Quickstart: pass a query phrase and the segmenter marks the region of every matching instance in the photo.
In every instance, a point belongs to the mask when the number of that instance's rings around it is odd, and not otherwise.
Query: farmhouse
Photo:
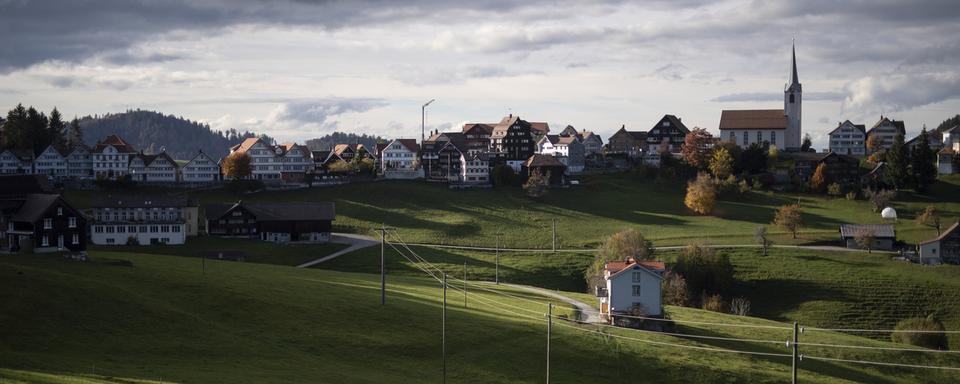
[[[547,177],[549,185],[556,186],[563,185],[564,182],[566,166],[559,160],[555,156],[539,154],[533,154],[524,164],[524,168],[528,175],[539,172]]]
[[[34,165],[34,174],[46,175],[52,178],[59,179],[65,178],[67,175],[67,166],[66,155],[54,146],[50,145],[37,156]]]
[[[215,182],[221,179],[221,173],[219,164],[201,150],[198,154],[181,168],[181,181],[189,183],[206,183]]]
[[[97,142],[92,151],[92,167],[94,175],[99,179],[117,179],[128,174],[129,170],[129,164],[131,157],[137,154],[136,149],[117,135],[110,135],[102,141]]]
[[[416,178],[416,175],[407,175],[415,171],[422,177],[422,172],[418,171],[418,163],[417,158],[420,148],[415,139],[396,139],[387,144],[381,152],[379,160],[381,173],[387,178]]]
[[[197,202],[182,196],[105,196],[96,200],[93,205],[93,219],[91,241],[98,245],[132,245],[165,244],[177,245],[184,244],[188,236],[196,236],[198,232],[199,215]]]
[[[647,147],[657,147],[663,145],[665,149],[672,153],[679,153],[685,140],[686,135],[690,133],[690,131],[677,116],[667,114],[649,130],[646,136]]]
[[[570,173],[578,173],[583,171],[585,163],[585,153],[584,146],[575,135],[545,135],[537,142],[537,153],[547,155],[551,155],[557,157],[567,168]]]
[[[841,184],[854,184],[860,181],[860,174],[859,159],[848,155],[844,155],[833,152],[822,153],[806,152],[793,152],[785,154],[784,158],[793,160],[793,174],[805,182],[809,181],[816,169],[821,164],[825,164],[825,175],[828,182],[831,183],[835,182]]]
[[[609,322],[614,322],[617,315],[625,315],[630,313],[632,308],[639,308],[644,316],[658,317],[662,315],[661,281],[665,266],[663,262],[655,261],[639,261],[633,258],[629,258],[623,261],[615,261],[606,263],[603,271],[604,287],[597,287],[597,295],[600,301],[600,312],[603,319]]]
[[[129,164],[129,172],[132,180],[140,182],[175,182],[178,180],[179,168],[178,164],[169,155],[162,151],[158,154],[154,155],[147,155],[142,153],[131,156]]]
[[[6,195],[0,198],[0,251],[5,252],[43,253],[48,252],[81,252],[86,250],[86,221],[83,215],[57,194],[33,193],[22,195]],[[5,177],[1,182],[12,181]]]
[[[956,222],[940,234],[937,238],[922,242],[918,245],[921,262],[937,264],[941,263],[960,264],[960,222]]]
[[[636,157],[642,155],[647,149],[647,132],[641,131],[627,131],[624,125],[609,138],[608,149],[612,153],[618,153],[625,154],[630,157]]]
[[[903,121],[892,120],[882,115],[878,121],[872,128],[867,131],[867,135],[868,141],[872,140],[876,143],[876,147],[872,150],[888,149],[891,147],[896,136],[906,134],[904,123]]]
[[[868,234],[874,237],[873,245],[869,248],[880,250],[892,250],[896,239],[894,228],[892,225],[884,224],[845,224],[840,226],[840,235],[847,249],[861,249],[862,247],[856,241],[857,236],[863,234]]]
[[[329,242],[333,219],[335,219],[335,205],[331,202],[309,202],[263,203],[250,204],[239,201],[234,204],[209,204],[204,206],[208,233],[211,235],[235,237],[249,237],[278,243],[297,242]]]
[[[515,171],[519,171],[523,162],[535,153],[536,141],[541,135],[546,135],[549,130],[545,123],[533,123],[523,120],[518,116],[511,114],[503,119],[494,128],[491,135],[491,147],[500,156],[505,159],[507,164],[513,167]]]
[[[849,119],[837,125],[839,126],[829,133],[830,140],[829,143],[829,150],[836,153],[857,156],[864,156],[866,153],[866,136],[865,125],[852,123]]]

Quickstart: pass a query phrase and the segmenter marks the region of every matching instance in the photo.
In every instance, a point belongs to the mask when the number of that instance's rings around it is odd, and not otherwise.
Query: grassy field
[[[637,227],[660,245],[681,245],[698,239],[718,244],[752,243],[755,227],[770,224],[777,206],[799,201],[804,208],[804,227],[800,239],[794,239],[772,227],[777,243],[838,243],[838,226],[843,223],[880,223],[880,216],[872,211],[868,202],[828,198],[824,196],[756,192],[721,199],[713,216],[698,216],[687,210],[682,201],[685,191],[683,183],[649,181],[628,173],[583,178],[583,185],[567,189],[552,190],[546,197],[536,201],[527,197],[518,189],[449,190],[443,185],[420,182],[390,181],[288,191],[271,191],[239,196],[223,190],[189,191],[203,202],[262,201],[334,201],[337,205],[336,230],[372,234],[371,229],[383,223],[401,229],[408,241],[441,244],[494,246],[495,233],[502,231],[504,247],[550,248],[552,221],[556,219],[560,246],[572,248],[597,246],[605,236],[626,227]],[[936,204],[950,224],[960,216],[960,176],[951,176],[936,184],[928,195],[904,194],[894,205],[903,219],[896,226],[898,237],[908,242],[915,242],[936,236],[935,230],[915,224],[911,218],[927,204]],[[66,197],[80,207],[88,206],[94,194],[103,192],[69,191]]]
[[[388,305],[379,306],[378,276],[245,263],[210,261],[204,274],[195,259],[124,253],[92,253],[91,263],[70,262],[53,256],[0,256],[0,348],[0,381],[55,383],[201,382],[206,383],[313,382],[390,383],[436,382],[440,380],[440,291],[437,282],[420,277],[391,276]],[[787,353],[786,345],[683,338],[616,329],[599,334],[594,326],[577,326],[557,319],[551,343],[551,380],[558,383],[611,382],[783,382],[789,380],[789,358],[711,352],[680,347],[732,348],[771,353]],[[449,382],[505,383],[542,382],[544,378],[545,321],[541,315],[546,304],[526,301],[544,299],[517,291],[505,290],[521,299],[474,292],[468,308],[461,307],[459,293],[451,292],[447,326]],[[801,362],[800,378],[805,382],[948,382],[957,376],[941,371],[893,368],[807,360]],[[783,323],[672,307],[667,309],[675,319],[774,326],[779,329],[754,329],[693,325],[679,326],[685,334],[784,341],[790,332]],[[958,356],[927,353],[803,347],[804,355],[908,363],[959,366]],[[846,335],[813,333],[803,335],[805,341],[883,347],[895,345]]]
[[[293,266],[323,257],[347,247],[347,245],[334,243],[320,244],[278,244],[254,239],[232,238],[224,238],[205,236],[187,238],[187,244],[183,245],[108,246],[90,246],[90,251],[117,252],[127,252],[195,257],[215,258],[218,252],[243,252],[245,262],[272,264]]]

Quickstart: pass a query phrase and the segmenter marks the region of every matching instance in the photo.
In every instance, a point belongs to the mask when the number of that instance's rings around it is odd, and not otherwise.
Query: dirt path
[[[599,311],[590,305],[575,299],[567,297],[560,293],[541,288],[530,286],[505,283],[500,283],[503,285],[524,290],[541,295],[551,297],[557,299],[574,306],[579,310],[579,317],[578,321],[586,323],[597,323],[601,322],[599,314]]]
[[[331,236],[330,242],[336,243],[349,244],[347,248],[341,250],[317,259],[298,265],[297,268],[306,268],[335,258],[354,251],[379,244],[379,240],[372,237],[362,235],[342,233],[333,233]]]

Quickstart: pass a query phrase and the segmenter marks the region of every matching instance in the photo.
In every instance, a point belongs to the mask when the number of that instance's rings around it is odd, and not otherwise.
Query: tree
[[[65,136],[65,132],[66,124],[57,108],[54,108],[51,112],[49,117],[48,126],[46,137],[47,142],[61,148],[63,148],[66,143]]]
[[[734,160],[729,150],[725,147],[718,147],[713,150],[713,155],[709,163],[709,169],[714,176],[719,179],[723,179],[732,173],[733,169]]]
[[[872,252],[872,248],[875,243],[876,235],[874,231],[870,229],[860,229],[854,233],[854,240],[858,246],[862,249],[867,249],[869,254]]]
[[[887,183],[898,188],[902,188],[911,183],[911,176],[909,172],[909,158],[908,149],[905,144],[903,135],[897,135],[891,147],[886,153],[886,175]]]
[[[506,186],[515,185],[517,182],[517,176],[512,167],[508,165],[501,164],[493,167],[491,171],[491,179],[494,185],[497,186],[505,185]]]
[[[750,301],[743,297],[738,297],[731,300],[730,307],[730,313],[739,316],[748,316],[751,308],[751,304]]]
[[[683,276],[672,272],[667,272],[663,280],[662,286],[663,294],[663,302],[667,305],[684,306],[688,305],[688,291],[686,281]]]
[[[864,195],[871,203],[873,208],[873,212],[879,212],[885,207],[893,200],[896,195],[896,192],[892,190],[882,190],[864,189]]]
[[[641,232],[631,228],[632,229],[625,229],[615,233],[605,240],[598,251],[593,262],[587,270],[586,273],[588,280],[595,285],[606,263],[612,261],[622,261],[631,257],[637,260],[649,260],[653,258],[654,250],[651,242],[645,238]]]
[[[351,174],[355,172],[354,164],[341,160],[336,160],[329,164],[327,168],[329,172],[340,174]]]
[[[792,234],[793,238],[796,239],[800,228],[802,225],[802,212],[799,204],[790,204],[779,207],[773,220],[773,224]]]
[[[779,156],[779,150],[777,146],[772,144],[768,147],[768,157],[769,161],[768,162],[772,169],[776,164]]]
[[[8,112],[1,131],[0,132],[3,136],[3,141],[6,147],[11,148],[25,148],[29,146],[29,141],[27,141],[26,132],[27,110],[20,103],[17,106]]]
[[[871,134],[872,135],[868,135],[865,145],[869,153],[875,153],[880,147],[879,136]]]
[[[760,246],[762,251],[762,255],[766,257],[768,249],[773,243],[773,242],[769,237],[768,231],[766,226],[758,226],[755,230],[754,236],[756,241]]]
[[[843,195],[843,189],[841,185],[838,183],[834,182],[830,184],[829,184],[827,188],[827,192],[829,196],[838,197]]]
[[[810,180],[810,186],[813,191],[818,192],[822,192],[826,186],[828,182],[826,176],[826,163],[822,161],[816,168]]]
[[[930,185],[935,182],[937,175],[937,170],[935,164],[935,155],[930,146],[929,139],[929,135],[925,127],[921,132],[917,144],[911,152],[910,156],[912,173],[914,177],[913,180],[915,188],[918,192],[925,192]]]
[[[83,131],[78,119],[75,117],[70,123],[68,129],[65,140],[68,147],[72,147],[83,143]]]
[[[688,297],[698,297],[703,298],[703,294],[727,294],[732,287],[734,280],[734,269],[728,257],[724,254],[718,253],[712,248],[696,244],[690,244],[678,255],[672,271],[682,276],[687,286]]]
[[[21,148],[31,150],[35,153],[39,153],[50,144],[50,140],[48,136],[48,119],[44,113],[38,111],[31,106],[27,109],[27,113],[25,142]]]
[[[707,168],[710,151],[708,146],[712,140],[712,135],[706,129],[700,128],[694,128],[691,132],[686,135],[681,151],[682,158],[691,166],[697,169],[702,169]]]
[[[803,152],[812,152],[816,151],[812,148],[812,139],[808,132],[804,136],[800,149]]]
[[[222,167],[224,175],[234,180],[238,180],[243,178],[248,177],[252,174],[251,157],[245,153],[237,152],[226,157],[223,161]]]
[[[767,171],[769,160],[768,148],[758,143],[754,143],[744,150],[740,156],[738,168],[743,172],[752,174]]]
[[[375,162],[372,157],[363,157],[365,158],[353,160],[356,164],[355,163],[355,167],[359,173],[374,175],[376,167]]]
[[[941,219],[940,215],[938,211],[934,205],[927,205],[923,211],[919,212],[916,218],[916,222],[921,225],[929,226],[936,229],[938,237],[941,233]]]
[[[895,332],[891,333],[891,340],[896,343],[900,343],[938,350],[946,350],[948,347],[948,339],[943,324],[935,319],[932,314],[925,318],[919,317],[904,319],[896,324],[895,329],[899,331],[918,331],[916,332]]]
[[[549,172],[545,173],[539,170],[530,173],[526,182],[524,183],[523,188],[530,197],[535,198],[539,198],[543,196],[548,192],[549,184]]]
[[[706,173],[700,173],[695,180],[689,181],[684,201],[685,205],[693,211],[703,215],[711,213],[716,204],[716,188],[713,182]]]

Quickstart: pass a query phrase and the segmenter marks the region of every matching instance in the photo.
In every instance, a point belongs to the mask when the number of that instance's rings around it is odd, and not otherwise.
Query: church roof
[[[786,129],[788,125],[786,116],[783,109],[774,109],[770,110],[722,110],[719,130],[739,129]]]

